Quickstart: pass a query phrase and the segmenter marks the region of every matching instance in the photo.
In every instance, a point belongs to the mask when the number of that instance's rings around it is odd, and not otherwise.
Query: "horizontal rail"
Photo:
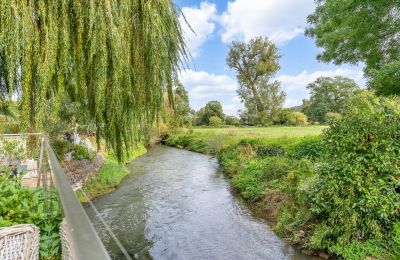
[[[42,133],[28,133],[24,134],[0,134],[0,137],[17,137],[32,136],[40,136],[44,134]]]
[[[45,148],[53,175],[55,184],[58,191],[63,211],[67,224],[67,229],[66,231],[70,240],[70,248],[74,260],[87,260],[92,259],[101,260],[110,258],[106,250],[81,204],[78,200],[75,193],[72,189],[69,182],[62,169],[54,152],[49,144],[47,139],[45,139]]]

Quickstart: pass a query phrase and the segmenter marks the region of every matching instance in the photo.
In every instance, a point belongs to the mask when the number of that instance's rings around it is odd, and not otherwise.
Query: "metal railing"
[[[44,134],[40,133],[30,133],[26,134],[0,134],[0,139],[13,140],[20,141],[25,150],[34,150],[31,154],[37,161],[37,187],[41,187],[45,190],[48,190],[48,186],[55,186],[59,196],[60,203],[62,208],[63,220],[60,227],[60,231],[64,260],[96,260],[111,259],[95,230],[87,214],[72,188],[69,181],[62,168],[57,157],[50,145],[48,140]],[[28,142],[29,139],[34,139],[34,147],[27,147],[32,146],[32,142]]]
[[[64,173],[56,156],[47,139],[44,139],[44,148],[47,155],[50,168],[53,176],[54,182],[58,192],[66,223],[63,227],[69,242],[69,250],[71,255],[71,259],[82,260],[89,260],[93,259],[95,260],[110,259],[110,258],[105,248],[95,230],[90,220],[81,204],[77,198],[75,193],[72,189],[68,180]]]

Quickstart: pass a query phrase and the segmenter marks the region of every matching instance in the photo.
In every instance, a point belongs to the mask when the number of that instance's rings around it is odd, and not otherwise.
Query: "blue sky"
[[[242,40],[246,41],[257,36],[268,37],[276,43],[282,56],[280,60],[281,70],[276,74],[276,79],[280,81],[282,88],[287,94],[285,105],[287,107],[301,104],[301,100],[309,96],[306,85],[321,76],[334,76],[339,75],[351,78],[361,85],[365,84],[362,74],[362,67],[345,65],[339,66],[318,62],[315,57],[320,51],[315,45],[314,40],[304,36],[304,30],[307,26],[306,16],[314,11],[314,0],[214,0],[203,1],[197,0],[176,0],[185,16],[195,33],[191,31],[181,17],[187,45],[192,54],[192,61],[189,68],[181,73],[180,79],[189,93],[191,107],[196,110],[205,105],[208,101],[217,100],[222,103],[225,113],[235,115],[237,114],[237,110],[243,108],[236,94],[237,85],[235,72],[227,67],[226,58],[230,43],[235,40]]]

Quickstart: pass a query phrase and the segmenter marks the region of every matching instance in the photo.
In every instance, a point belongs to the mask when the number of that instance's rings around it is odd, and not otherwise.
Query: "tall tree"
[[[311,83],[306,87],[309,89],[311,95],[309,100],[303,100],[303,112],[313,121],[324,122],[326,113],[330,112],[335,113],[343,113],[344,106],[348,99],[350,99],[359,88],[357,84],[351,79],[346,78],[342,77],[320,77],[315,81]]]
[[[191,125],[191,121],[190,114],[191,109],[189,103],[189,97],[188,93],[182,84],[179,83],[174,91],[174,104],[175,108],[174,112],[177,124],[180,127],[187,127]]]
[[[172,82],[177,73],[179,63],[186,54],[176,6],[173,0],[130,0],[122,1],[88,0],[84,1],[68,0],[30,0],[24,1],[2,0],[0,4],[0,90],[11,95],[17,90],[21,92],[22,114],[23,122],[33,128],[40,129],[44,128],[44,122],[51,113],[56,115],[62,96],[66,93],[75,101],[82,103],[96,123],[98,135],[102,134],[106,139],[108,147],[112,147],[120,158],[123,148],[131,145],[145,132],[140,129],[154,121],[163,102],[163,94],[166,89],[172,99]]]
[[[386,96],[396,95],[399,96],[400,94],[400,61],[397,61],[386,64],[378,69],[374,69],[370,71],[370,77],[368,83],[368,88],[374,90],[377,95]]]
[[[164,113],[163,117],[168,125],[171,129],[178,128],[187,127],[191,126],[191,109],[189,105],[189,98],[188,93],[182,84],[178,83],[173,92],[173,103],[169,102],[167,95],[165,95],[165,106]]]
[[[258,37],[253,39],[248,43],[242,42],[233,42],[231,46],[227,59],[227,63],[229,67],[235,69],[237,73],[237,78],[240,86],[237,92],[245,105],[247,110],[251,113],[255,112],[260,123],[265,124],[268,120],[272,121],[271,117],[275,110],[282,105],[285,97],[284,93],[280,89],[280,84],[276,81],[269,83],[269,82],[280,68],[278,61],[280,56],[274,43],[265,38]]]
[[[261,100],[264,105],[264,110],[261,114],[257,110],[256,104],[253,97],[249,91],[241,93],[240,97],[241,97],[245,105],[245,110],[242,110],[240,114],[243,123],[248,125],[267,124],[272,124],[277,118],[279,113],[283,108],[284,102],[286,97],[286,93],[281,90],[280,83],[277,81],[272,82],[274,83],[260,82],[257,88],[259,91]]]
[[[321,61],[328,62],[332,61],[336,64],[341,64],[345,63],[356,64],[362,61],[366,66],[365,71],[367,76],[372,77],[374,73],[386,64],[397,62],[397,68],[400,68],[400,1],[396,0],[367,0],[369,1],[357,0],[340,1],[334,0],[316,0],[316,7],[315,12],[308,17],[308,21],[312,26],[306,30],[306,34],[316,39],[317,46],[324,48],[323,52],[316,57]],[[385,73],[380,74],[382,77]]]

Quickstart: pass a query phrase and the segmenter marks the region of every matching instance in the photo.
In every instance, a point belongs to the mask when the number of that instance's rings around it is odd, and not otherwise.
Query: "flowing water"
[[[146,154],[129,165],[131,173],[122,183],[118,189],[112,193],[93,202],[102,216],[111,227],[124,246],[133,257],[140,259],[274,259],[310,259],[310,257],[301,254],[279,238],[273,232],[264,222],[252,216],[250,212],[232,193],[224,175],[215,159],[206,155],[158,145]],[[114,260],[124,258],[92,211],[88,208],[88,213],[105,245]]]

